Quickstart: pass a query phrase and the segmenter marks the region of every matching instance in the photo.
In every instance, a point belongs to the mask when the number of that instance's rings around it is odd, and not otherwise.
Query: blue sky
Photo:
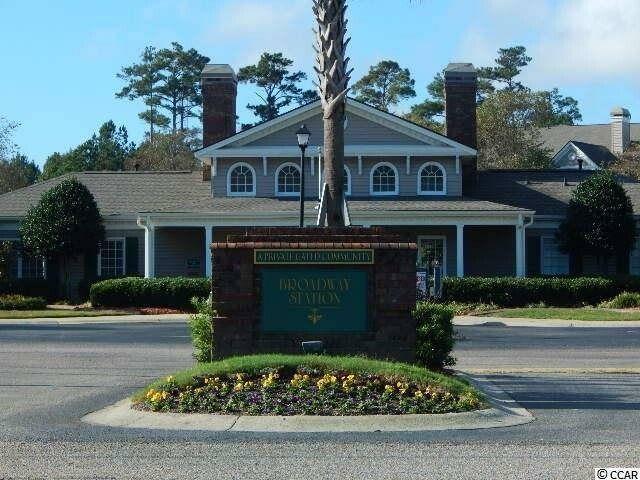
[[[164,48],[174,41],[197,49],[217,63],[230,63],[235,69],[256,61],[262,51],[281,51],[295,61],[295,66],[311,75],[313,62],[311,0],[193,0],[27,1],[0,0],[0,56],[3,68],[0,77],[0,116],[21,124],[14,137],[21,151],[40,164],[54,151],[65,151],[85,140],[107,119],[126,126],[133,141],[140,142],[146,127],[137,117],[141,104],[115,98],[123,83],[115,76],[122,66],[135,62],[146,44]],[[611,106],[621,105],[630,109],[633,119],[640,119],[640,28],[640,1],[634,0],[351,0],[348,13],[351,41],[349,52],[357,80],[374,62],[393,58],[413,72],[419,101],[426,93],[425,87],[435,73],[451,61],[471,61],[477,66],[491,64],[498,47],[525,44],[534,60],[523,75],[525,84],[543,90],[558,86],[562,93],[578,98],[585,123],[606,123]],[[241,123],[253,120],[244,106],[256,97],[250,86],[240,86],[238,108]]]

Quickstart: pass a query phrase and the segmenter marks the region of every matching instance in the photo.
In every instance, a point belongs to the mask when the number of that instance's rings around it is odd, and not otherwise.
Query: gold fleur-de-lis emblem
[[[318,309],[317,308],[313,308],[307,317],[312,324],[314,325],[319,322],[322,318],[322,315],[318,313]]]

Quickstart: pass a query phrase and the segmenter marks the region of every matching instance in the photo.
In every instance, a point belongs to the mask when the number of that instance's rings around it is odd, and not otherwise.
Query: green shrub
[[[213,318],[216,313],[211,297],[205,298],[200,298],[194,297],[192,300],[192,305],[196,312],[190,316],[189,323],[190,334],[194,348],[194,357],[198,362],[203,363],[212,361],[214,349],[213,338]]]
[[[0,295],[21,295],[29,297],[41,297],[51,302],[57,299],[57,285],[55,281],[42,279],[2,279],[0,282]]]
[[[605,308],[629,308],[640,307],[640,293],[634,292],[622,292],[612,299],[608,301],[602,303],[601,306]]]
[[[105,280],[92,285],[90,291],[90,301],[94,307],[122,308],[127,307],[161,307],[188,310],[192,308],[191,300],[194,296],[200,298],[209,296],[211,289],[210,279],[202,278],[170,277],[149,279],[134,277],[121,278]]]
[[[452,321],[455,312],[453,308],[447,305],[428,302],[419,302],[412,313],[416,323],[416,362],[430,369],[438,369],[455,364],[455,358],[450,355],[454,345],[454,331]]]
[[[0,310],[41,310],[46,308],[47,304],[46,299],[39,297],[28,297],[21,295],[11,294],[13,295],[8,295],[0,296]]]
[[[462,278],[449,277],[443,280],[443,301],[453,302],[494,304],[503,307],[523,307],[527,305],[543,303],[550,306],[565,307],[588,305],[595,305],[614,296],[630,285],[635,289],[640,287],[640,283],[635,277],[626,277],[618,279],[601,277],[578,277],[574,278],[560,277],[515,278],[511,277],[493,278],[470,277]]]

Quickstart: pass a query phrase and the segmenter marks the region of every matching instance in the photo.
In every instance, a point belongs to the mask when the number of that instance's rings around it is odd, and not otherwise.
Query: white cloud
[[[211,45],[213,62],[230,63],[238,67],[257,62],[260,54],[266,51],[275,52],[282,52],[285,56],[295,61],[295,68],[309,71],[312,65],[313,55],[312,45],[314,40],[312,32],[313,18],[309,0],[237,0],[225,2],[214,11],[204,33],[205,41]]]
[[[625,80],[630,82],[640,80],[640,56],[636,53],[640,42],[640,0],[567,0],[562,2],[502,0],[485,0],[482,16],[465,34],[459,48],[461,58],[468,58],[480,65],[491,64],[497,48],[520,44],[525,45],[533,61],[523,74],[523,79],[532,86],[546,87],[568,83],[576,85]]]

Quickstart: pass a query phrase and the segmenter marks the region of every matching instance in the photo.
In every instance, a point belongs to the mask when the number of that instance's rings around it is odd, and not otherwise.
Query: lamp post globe
[[[305,181],[305,151],[309,144],[309,141],[311,134],[305,124],[302,124],[300,128],[296,132],[297,142],[301,151],[300,168],[300,203],[299,226],[304,228],[304,203]]]

